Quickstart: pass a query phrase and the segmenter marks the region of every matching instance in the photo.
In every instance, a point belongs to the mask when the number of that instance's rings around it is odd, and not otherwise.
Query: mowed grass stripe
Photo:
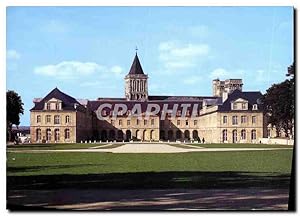
[[[276,150],[272,151],[223,152],[203,152],[199,153],[195,152],[172,154],[131,154],[93,153],[73,153],[66,152],[44,153],[7,153],[7,176],[22,175],[45,175],[68,174],[89,174],[112,173],[152,172],[181,171],[208,171],[212,172],[227,171],[252,172],[261,172],[289,174],[291,169],[292,154],[292,150]]]

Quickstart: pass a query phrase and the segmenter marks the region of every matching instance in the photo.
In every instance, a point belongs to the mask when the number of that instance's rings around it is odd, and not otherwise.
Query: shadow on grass
[[[68,188],[85,189],[140,189],[189,188],[207,189],[228,188],[283,188],[285,189],[289,187],[290,179],[290,175],[275,175],[272,173],[262,173],[240,172],[227,171],[223,172],[200,172],[178,171],[174,172],[148,172],[126,173],[89,174],[79,175],[66,174],[56,175],[15,176],[7,176],[7,190],[30,189],[64,189]],[[11,172],[10,167],[8,172]]]

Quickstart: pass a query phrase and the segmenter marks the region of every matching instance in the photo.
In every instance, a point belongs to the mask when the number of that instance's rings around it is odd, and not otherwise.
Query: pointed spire
[[[137,51],[134,59],[132,65],[128,74],[144,74],[143,70],[140,63],[137,53]]]

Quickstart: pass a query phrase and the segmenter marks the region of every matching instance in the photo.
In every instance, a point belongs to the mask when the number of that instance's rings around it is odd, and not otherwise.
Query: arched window
[[[37,142],[41,141],[41,129],[36,129],[36,140]]]
[[[64,136],[66,140],[69,139],[70,139],[70,129],[65,129],[65,136]]]
[[[232,137],[233,143],[236,143],[237,141],[237,130],[233,130],[232,133]]]
[[[241,132],[241,139],[244,140],[246,139],[246,130],[244,128]]]
[[[55,115],[54,118],[54,124],[60,124],[60,116],[59,115]]]
[[[226,129],[222,131],[222,136],[223,142],[226,141],[227,141],[227,130]]]
[[[46,139],[47,141],[51,141],[51,129],[46,129]]]
[[[256,130],[252,130],[251,133],[251,140],[256,140]]]
[[[37,115],[37,121],[35,122],[40,123],[41,123],[41,116],[39,115]]]
[[[70,116],[68,114],[65,118],[65,123],[70,123]]]
[[[189,139],[190,137],[190,132],[187,130],[185,130],[184,133],[184,137],[185,139]]]
[[[150,140],[153,140],[154,138],[154,130],[151,130],[150,135]]]
[[[55,141],[59,141],[60,140],[60,136],[59,129],[55,129],[54,131],[54,135]]]

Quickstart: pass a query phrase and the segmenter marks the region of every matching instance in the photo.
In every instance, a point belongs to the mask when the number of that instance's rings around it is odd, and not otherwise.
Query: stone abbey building
[[[32,143],[71,143],[85,141],[128,141],[132,140],[143,141],[198,141],[204,138],[205,142],[224,143],[257,143],[259,138],[271,136],[271,130],[267,128],[266,121],[261,108],[260,101],[262,94],[258,92],[247,92],[242,89],[243,84],[241,79],[228,79],[224,81],[218,79],[212,80],[213,96],[156,96],[148,94],[148,75],[143,72],[137,53],[129,72],[125,77],[125,98],[99,98],[95,100],[77,100],[56,88],[43,98],[33,99],[34,106],[31,110],[31,123],[30,130]],[[160,108],[159,112],[152,114],[145,118],[148,105]],[[113,111],[117,104],[123,104],[128,108],[125,113]],[[131,112],[137,104],[143,116],[132,116]],[[97,113],[102,105],[107,105],[100,111],[106,119],[99,119]],[[175,116],[170,115],[169,110],[174,110],[174,106],[176,110]]]

